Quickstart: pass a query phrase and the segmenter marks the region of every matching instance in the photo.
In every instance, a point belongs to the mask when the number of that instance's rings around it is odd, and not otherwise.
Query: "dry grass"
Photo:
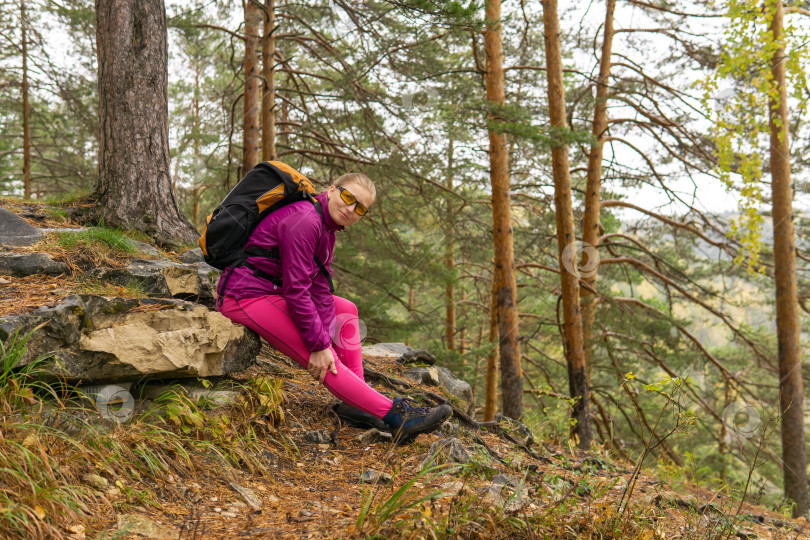
[[[25,277],[0,276],[0,317],[28,313],[42,306],[54,306],[64,298],[73,294],[94,294],[104,296],[114,296],[126,298],[139,298],[144,296],[137,288],[123,287],[82,275],[74,276],[58,276],[34,275]]]

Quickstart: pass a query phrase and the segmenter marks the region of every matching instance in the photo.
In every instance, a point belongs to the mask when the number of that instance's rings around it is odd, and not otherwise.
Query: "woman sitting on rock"
[[[372,388],[364,381],[357,308],[352,302],[332,294],[325,272],[330,274],[336,232],[358,222],[376,198],[376,187],[366,175],[351,173],[342,176],[324,192],[314,197],[320,204],[322,215],[311,201],[299,201],[276,210],[261,221],[249,238],[245,248],[278,249],[278,258],[249,257],[247,266],[226,269],[230,274],[225,295],[218,310],[232,320],[253,329],[274,347],[297,362],[342,402],[335,410],[353,425],[379,427],[391,431],[395,440],[401,442],[438,428],[453,412],[448,405],[429,408],[411,406],[411,398],[390,399]],[[315,257],[324,264],[325,269],[320,269]]]

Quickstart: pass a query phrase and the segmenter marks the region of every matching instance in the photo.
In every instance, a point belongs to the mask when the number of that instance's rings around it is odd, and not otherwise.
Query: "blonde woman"
[[[364,381],[357,310],[353,303],[331,293],[331,264],[337,232],[355,224],[366,214],[376,198],[376,187],[366,175],[352,172],[340,177],[325,191],[315,197],[315,206],[309,201],[294,202],[273,212],[261,221],[247,241],[246,250],[256,252],[274,250],[278,257],[248,257],[247,265],[226,269],[230,274],[225,295],[220,303],[219,311],[234,321],[253,329],[274,347],[294,360],[343,402],[337,409],[340,416],[358,426],[371,426],[390,430],[398,442],[410,440],[417,435],[435,430],[448,418],[452,411],[448,404],[430,408],[412,406],[412,399],[398,397],[392,400],[373,389]]]

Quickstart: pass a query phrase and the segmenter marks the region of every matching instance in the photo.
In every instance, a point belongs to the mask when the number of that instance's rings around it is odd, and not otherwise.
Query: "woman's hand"
[[[331,371],[335,376],[337,373],[334,357],[331,349],[328,348],[320,351],[311,352],[307,369],[313,377],[323,384],[327,371]]]

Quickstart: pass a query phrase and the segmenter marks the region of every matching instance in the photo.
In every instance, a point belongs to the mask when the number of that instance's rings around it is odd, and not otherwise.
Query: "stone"
[[[179,257],[182,262],[188,264],[195,264],[200,262],[204,262],[204,258],[202,250],[198,247],[185,252]]]
[[[407,369],[402,373],[405,377],[419,384],[423,384],[433,386],[438,386],[440,383],[438,368],[431,366],[429,367],[416,367]]]
[[[434,433],[445,438],[457,438],[461,436],[462,432],[461,428],[454,423],[450,421],[445,421]]]
[[[307,431],[304,435],[304,440],[311,443],[316,444],[328,444],[332,442],[331,436],[329,432],[325,430],[313,430],[311,431]]]
[[[531,430],[524,424],[518,421],[508,417],[505,417],[499,413],[496,413],[495,417],[495,421],[499,423],[503,429],[507,429],[514,438],[521,444],[527,446],[531,446],[535,440]]]
[[[21,218],[27,218],[32,219],[36,221],[43,221],[47,219],[47,215],[31,212],[22,212],[16,215]]]
[[[334,508],[328,506],[318,501],[308,500],[310,501],[306,501],[306,504],[315,508],[320,511],[329,513],[334,514],[338,514],[342,512]]]
[[[238,401],[242,391],[233,389],[221,388],[219,386],[207,388],[197,380],[191,380],[187,382],[181,381],[170,384],[156,383],[148,383],[141,388],[139,392],[139,397],[149,399],[155,399],[161,395],[170,392],[180,392],[196,403],[203,402],[214,407],[220,407],[230,405]]]
[[[229,485],[233,490],[237,492],[247,505],[257,514],[262,509],[262,502],[251,489],[250,489],[230,481]]]
[[[123,533],[137,534],[148,538],[159,539],[177,539],[181,531],[176,528],[158,524],[144,516],[133,514],[119,514],[117,520],[117,528]]]
[[[228,511],[224,511],[226,512],[222,512],[220,515],[225,518],[235,518],[239,516],[235,513]]]
[[[493,482],[487,486],[483,487],[479,490],[484,497],[484,499],[493,504],[503,507],[507,513],[515,513],[523,509],[530,501],[527,486],[519,479],[515,480],[511,475],[498,475],[493,478]]]
[[[423,467],[427,465],[436,465],[444,463],[458,463],[462,464],[470,462],[470,456],[460,440],[453,438],[449,438],[434,442],[430,446],[425,460],[423,463]]]
[[[403,343],[379,343],[372,345],[362,347],[362,355],[385,358],[399,358],[404,354],[414,350]]]
[[[38,274],[57,275],[67,273],[71,270],[65,263],[54,260],[52,256],[46,253],[17,253],[10,252],[0,254],[0,274],[22,277]]]
[[[86,540],[86,533],[85,526],[81,524],[77,524],[66,527],[66,531],[70,540]]]
[[[508,485],[516,487],[521,483],[521,478],[514,475],[499,473],[492,478],[492,483],[495,484]]]
[[[363,445],[368,445],[378,443],[390,443],[393,439],[391,433],[381,431],[377,429],[371,429],[359,435],[355,438]]]
[[[464,490],[465,486],[462,482],[458,481],[451,481],[440,485],[441,491],[437,498],[452,497],[460,494]]]
[[[436,367],[438,374],[439,384],[451,394],[464,401],[468,408],[473,405],[472,389],[469,383],[460,379],[454,375],[452,371],[444,367]]]
[[[84,483],[93,488],[100,491],[104,491],[109,487],[109,482],[104,478],[96,474],[86,474],[81,477]]]
[[[107,298],[93,295],[72,295],[53,307],[42,307],[28,314],[0,318],[0,340],[7,341],[16,331],[23,335],[44,323],[48,323],[31,335],[26,344],[27,350],[19,365],[26,365],[36,358],[53,353],[53,359],[47,362],[52,372],[71,381],[79,380],[92,384],[114,381],[136,381],[145,378],[201,377],[218,376],[245,370],[261,350],[261,342],[255,333],[200,305],[176,300]]]
[[[147,255],[160,257],[165,258],[165,254],[157,248],[149,244],[140,241],[134,240],[130,238],[128,241],[132,246],[140,252]]]
[[[386,484],[390,483],[392,480],[391,474],[384,473],[371,469],[367,469],[361,474],[360,478],[360,482],[367,484],[371,483]]]
[[[181,264],[170,261],[162,261],[135,259],[127,267],[118,269],[98,268],[91,273],[98,278],[122,286],[139,285],[147,296],[159,298],[174,298],[193,301],[204,305],[212,309],[215,308],[216,298],[214,283],[207,270],[203,271],[196,264]]]
[[[422,362],[426,363],[432,366],[437,362],[437,358],[424,349],[417,349],[405,353],[401,357],[396,360],[396,362],[403,365],[408,364],[412,364]]]
[[[33,244],[40,240],[44,235],[36,228],[32,226],[12,212],[4,208],[0,207],[0,245],[11,246],[24,246]]]

